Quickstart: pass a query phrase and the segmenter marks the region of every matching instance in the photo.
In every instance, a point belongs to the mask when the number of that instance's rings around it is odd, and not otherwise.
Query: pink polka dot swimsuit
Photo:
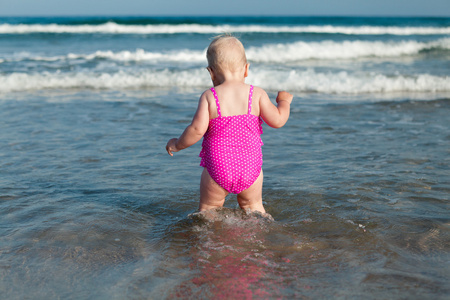
[[[207,132],[205,133],[200,154],[201,160],[200,166],[205,167],[214,181],[230,193],[238,194],[247,189],[255,182],[261,171],[263,161],[261,147],[263,143],[260,136],[263,133],[262,128],[262,121],[260,117],[251,114],[253,86],[250,87],[248,106],[248,114],[232,116],[221,117],[219,100],[215,89],[211,88],[216,102],[218,117],[209,121],[209,126]]]

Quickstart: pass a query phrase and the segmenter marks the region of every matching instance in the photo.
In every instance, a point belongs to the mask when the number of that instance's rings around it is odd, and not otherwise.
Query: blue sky
[[[207,0],[67,0],[0,0],[0,16],[67,15],[194,15],[331,15],[393,16],[450,16],[450,0],[225,0],[221,1]]]

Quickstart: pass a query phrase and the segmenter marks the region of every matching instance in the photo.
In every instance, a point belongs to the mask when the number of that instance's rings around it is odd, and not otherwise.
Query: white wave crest
[[[412,76],[390,76],[382,74],[351,74],[346,72],[334,73],[318,73],[311,69],[303,71],[286,71],[266,69],[254,69],[247,81],[271,91],[284,90],[295,92],[341,94],[382,93],[401,92],[450,92],[450,76],[441,77],[425,74],[420,74]],[[51,73],[47,72],[34,74],[16,73],[5,75],[0,75],[0,92],[27,91],[47,89],[110,89],[114,90],[121,89],[174,87],[190,87],[207,88],[211,84],[207,72],[203,69],[198,68],[193,70],[173,71],[169,70],[153,71],[146,71],[131,73],[120,71],[116,73],[95,73],[89,72],[67,73]]]
[[[299,92],[307,92],[337,94],[354,94],[377,93],[412,92],[446,92],[450,91],[450,76],[441,77],[428,74],[422,74],[410,76],[399,75],[395,76],[390,76],[383,74],[351,74],[347,72],[331,73],[318,73],[311,69],[304,71],[297,71],[293,70],[288,72],[269,70],[260,70],[249,76],[249,80],[257,85],[263,86],[267,89],[272,90],[287,90]]]
[[[170,24],[148,25],[124,25],[112,22],[96,25],[70,25],[48,24],[0,24],[0,34],[18,34],[41,33],[61,33],[84,34],[94,33],[115,34],[169,34],[188,33],[211,34],[226,32],[259,33],[321,33],[336,34],[359,35],[441,35],[450,34],[450,27],[409,27],[387,26],[333,26],[329,25],[317,26],[274,26],[252,25],[212,25],[190,24],[168,25]]]
[[[350,41],[336,42],[332,41],[314,42],[298,42],[286,44],[270,44],[259,47],[250,47],[246,50],[248,59],[252,62],[271,63],[284,63],[312,59],[351,59],[367,57],[400,57],[406,55],[415,55],[425,50],[438,49],[443,49],[450,50],[450,38],[445,38],[429,42],[407,41],[394,42],[370,41]],[[58,56],[45,57],[25,52],[21,52],[10,58],[1,59],[0,63],[7,62],[19,62],[25,60],[53,62],[51,61],[78,60],[84,60],[89,61],[97,59],[107,59],[115,61],[128,62],[167,62],[206,64],[206,50],[201,51],[197,50],[184,49],[165,52],[149,52],[142,49],[137,49],[133,51],[126,50],[117,52],[109,51],[98,51],[88,54],[77,54],[71,53],[66,55]]]
[[[54,56],[46,57],[27,52],[22,52],[16,53],[10,57],[0,60],[0,63],[5,62],[18,62],[26,60],[35,61],[43,61],[48,62],[70,60],[84,60],[89,61],[97,59],[107,59],[115,61],[131,62],[134,61],[138,62],[141,61],[166,62],[204,62],[206,59],[206,51],[198,51],[185,49],[181,50],[166,52],[148,52],[142,49],[137,49],[134,51],[123,50],[125,51],[114,52],[110,50],[104,51],[100,50],[89,54],[80,54],[70,53],[66,55]]]
[[[206,51],[202,51],[188,50],[185,49],[176,51],[172,51],[164,53],[158,52],[148,52],[142,49],[138,49],[135,51],[122,51],[118,52],[108,51],[96,51],[95,53],[86,55],[80,54],[68,54],[67,59],[78,59],[93,60],[98,58],[103,59],[108,59],[118,61],[134,61],[175,62],[204,62],[206,58]]]
[[[336,42],[332,41],[314,42],[298,42],[287,44],[273,44],[260,47],[251,47],[246,51],[249,59],[256,62],[275,62],[279,63],[303,60],[312,59],[350,59],[366,57],[398,57],[406,55],[414,55],[420,53],[421,51],[435,48],[446,49],[450,49],[450,38],[446,38],[430,42],[406,41],[395,42],[369,41],[352,41]]]
[[[7,75],[0,75],[0,91],[4,92],[37,90],[46,89],[68,89],[79,88],[102,89],[123,89],[161,87],[194,86],[207,86],[208,76],[205,70],[196,69],[189,71],[171,71],[167,70],[157,71],[151,71],[135,73],[129,73],[122,71],[115,73],[95,73],[89,72],[67,73],[56,72],[54,73],[47,72],[31,74],[21,73],[14,73]]]

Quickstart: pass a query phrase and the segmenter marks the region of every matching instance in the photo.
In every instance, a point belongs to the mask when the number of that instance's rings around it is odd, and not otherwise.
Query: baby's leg
[[[253,211],[258,211],[265,214],[265,210],[262,203],[262,195],[263,175],[263,171],[261,170],[260,174],[256,181],[247,189],[237,195],[237,199],[239,204],[242,209],[249,209]]]
[[[208,172],[206,168],[204,168],[201,178],[200,189],[200,200],[199,211],[203,211],[215,208],[219,208],[222,207],[225,201],[225,197],[227,196],[228,192],[215,182],[211,177]]]

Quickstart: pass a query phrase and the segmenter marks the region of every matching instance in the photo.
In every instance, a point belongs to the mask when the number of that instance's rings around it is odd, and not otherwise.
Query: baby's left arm
[[[190,125],[186,127],[186,128],[180,137],[171,139],[166,145],[166,149],[169,155],[173,156],[173,152],[177,152],[190,146],[198,142],[203,136],[207,130],[209,123],[209,114],[208,103],[204,92],[200,98],[197,110]]]

